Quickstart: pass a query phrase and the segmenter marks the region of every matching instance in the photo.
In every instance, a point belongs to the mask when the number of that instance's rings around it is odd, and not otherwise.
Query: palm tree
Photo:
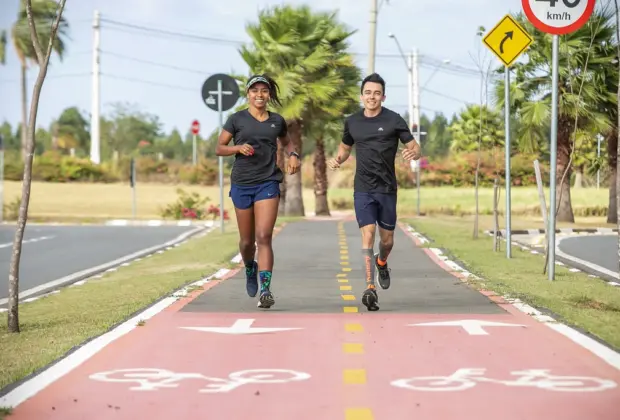
[[[27,139],[26,141],[27,125],[27,72],[29,64],[37,65],[38,64],[36,55],[30,35],[27,17],[25,0],[20,0],[20,6],[17,19],[12,28],[11,35],[14,47],[21,65],[21,90],[22,130],[21,128],[22,159],[25,158]],[[37,26],[37,34],[41,45],[48,45],[51,34],[52,25],[55,20],[58,6],[56,1],[52,0],[31,0],[32,5],[31,7],[33,19]],[[63,38],[67,35],[68,28],[68,24],[64,17],[61,17],[57,34],[53,42],[53,50],[62,60],[65,49],[65,43]]]
[[[277,110],[287,121],[291,138],[298,150],[302,150],[302,139],[308,128],[306,123],[333,117],[341,117],[356,100],[350,93],[353,80],[359,80],[360,70],[355,66],[352,56],[346,52],[348,45],[345,41],[354,33],[336,20],[336,13],[312,12],[308,6],[294,7],[288,5],[275,7],[261,12],[257,24],[247,25],[247,31],[252,39],[252,44],[241,48],[240,53],[252,73],[268,73],[276,79],[281,89],[280,95],[283,106]],[[284,199],[284,213],[289,216],[304,216],[301,171],[291,176],[287,175]],[[281,159],[282,165],[286,159]]]
[[[557,200],[555,204],[557,211],[557,221],[574,222],[570,192],[573,146],[577,130],[589,128],[601,132],[607,132],[610,127],[609,116],[602,112],[599,105],[605,101],[607,96],[602,88],[600,79],[596,77],[611,59],[609,51],[614,49],[613,30],[609,12],[599,9],[592,16],[586,25],[568,36],[563,36],[559,53],[559,104],[557,150],[557,171],[555,175],[558,188]],[[515,83],[517,112],[522,126],[521,136],[526,133],[537,138],[548,122],[551,106],[551,35],[539,32],[521,13],[515,17],[533,37],[534,41],[526,53],[529,60],[527,63],[518,63],[513,66],[516,74]],[[503,82],[498,82],[502,87],[496,86],[496,102],[499,106],[503,105]]]

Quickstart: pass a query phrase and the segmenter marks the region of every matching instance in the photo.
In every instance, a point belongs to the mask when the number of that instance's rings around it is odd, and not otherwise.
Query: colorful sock
[[[272,272],[270,271],[261,271],[259,272],[261,287],[261,291],[269,290],[272,276]]]
[[[373,249],[362,249],[363,263],[363,271],[365,274],[365,278],[367,287],[375,288],[375,281],[374,277],[375,271],[374,256]]]

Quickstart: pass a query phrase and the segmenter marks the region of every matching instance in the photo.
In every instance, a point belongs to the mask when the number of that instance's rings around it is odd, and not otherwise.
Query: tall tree
[[[351,97],[343,93],[342,86],[360,75],[351,55],[347,51],[347,39],[356,31],[350,31],[342,23],[338,22],[336,13],[314,12],[307,6],[294,7],[287,5],[272,8],[261,12],[257,23],[248,25],[247,31],[252,40],[252,44],[241,48],[240,53],[252,73],[268,73],[276,79],[281,88],[280,96],[283,106],[277,110],[287,121],[291,140],[295,145],[297,150],[302,150],[303,135],[306,130],[303,122],[317,118],[342,116],[351,103]],[[301,176],[300,171],[292,176],[287,174],[284,201],[285,215],[304,216]],[[281,165],[286,165],[286,157],[280,160]]]
[[[7,31],[4,30],[0,31],[0,64],[5,64],[6,60],[6,51],[7,39],[6,32]]]
[[[34,86],[27,135],[26,155],[23,178],[21,202],[18,215],[17,228],[15,234],[9,272],[8,323],[8,330],[12,333],[20,333],[18,310],[19,292],[19,272],[22,244],[28,213],[32,172],[32,163],[35,145],[35,132],[39,98],[46,75],[50,57],[53,50],[57,31],[60,25],[66,0],[62,0],[53,13],[54,18],[53,25],[45,30],[49,31],[47,48],[46,52],[42,48],[34,14],[32,9],[31,0],[25,0],[24,8],[30,31],[31,43],[39,68],[39,73]]]
[[[11,33],[12,41],[20,63],[21,71],[21,86],[22,134],[22,159],[26,157],[27,133],[27,72],[29,64],[40,65],[40,61],[30,38],[29,24],[26,9],[26,0],[20,0],[20,6],[17,19],[12,28]],[[52,48],[62,61],[65,50],[64,38],[67,34],[69,26],[65,19],[61,17],[56,35],[52,36],[52,28],[57,16],[57,2],[53,0],[31,0],[31,10],[33,19],[37,25],[37,33],[39,44],[46,45],[52,40]]]

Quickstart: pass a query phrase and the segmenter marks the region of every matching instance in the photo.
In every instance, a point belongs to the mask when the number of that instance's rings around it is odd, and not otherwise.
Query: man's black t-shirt
[[[254,149],[254,155],[246,156],[240,153],[236,154],[231,176],[231,183],[241,185],[256,185],[268,181],[275,181],[282,182],[283,174],[277,165],[277,139],[287,136],[287,126],[283,117],[276,113],[270,112],[267,120],[260,122],[250,114],[248,108],[235,113],[229,117],[222,128],[233,135],[233,141],[234,145],[250,144]]]
[[[354,182],[354,191],[363,192],[396,193],[397,189],[397,184],[395,172],[395,161],[399,140],[404,144],[410,143],[414,138],[405,121],[399,114],[382,106],[381,112],[376,117],[365,117],[363,109],[351,115],[345,119],[342,142],[349,146],[356,145],[356,172]]]

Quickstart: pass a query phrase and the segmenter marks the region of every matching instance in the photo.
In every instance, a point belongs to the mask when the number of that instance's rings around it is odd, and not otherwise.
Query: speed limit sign
[[[586,23],[592,14],[595,6],[595,0],[522,0],[522,6],[525,14],[531,23],[538,29],[543,32],[558,35],[564,35],[573,32],[578,29]]]

